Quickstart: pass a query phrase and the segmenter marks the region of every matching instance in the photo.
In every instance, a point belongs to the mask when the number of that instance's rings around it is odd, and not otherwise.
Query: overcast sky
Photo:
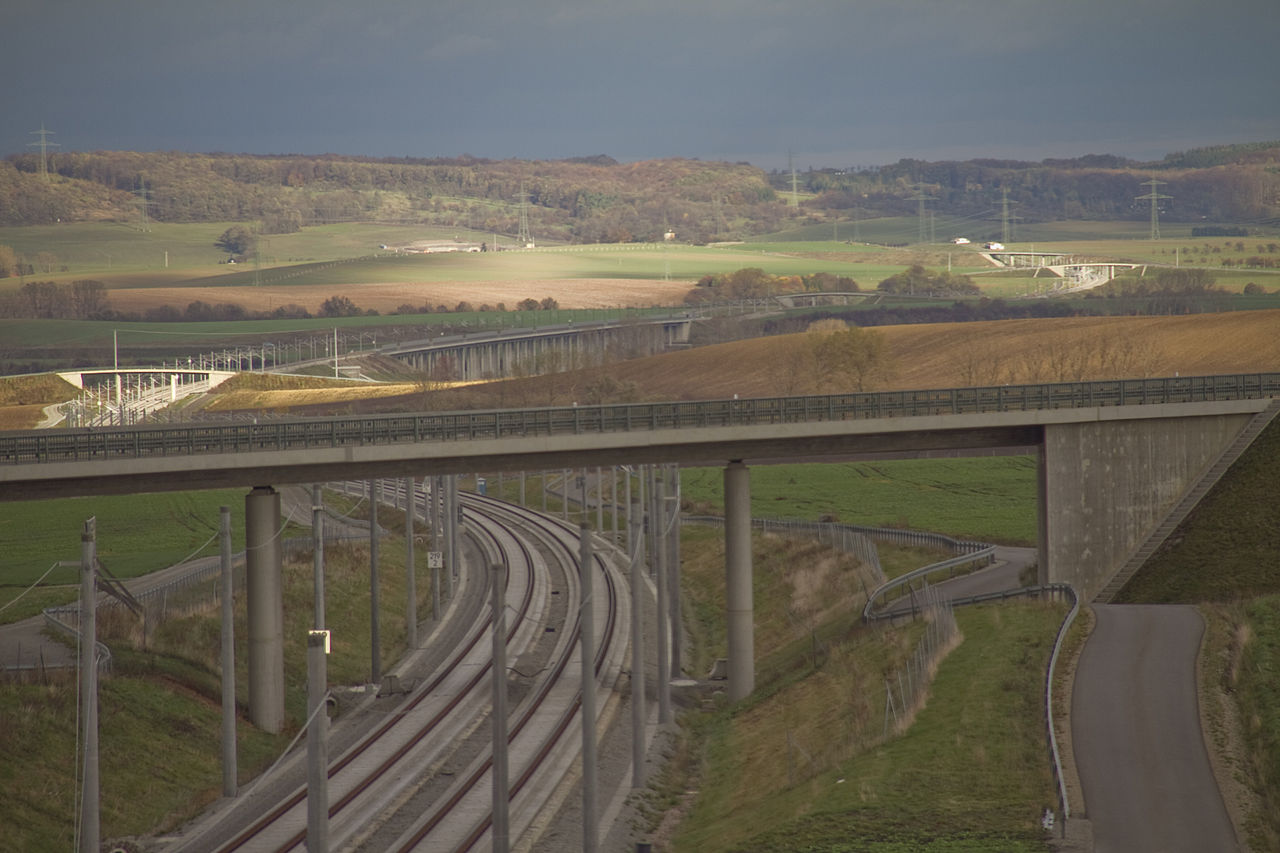
[[[0,156],[25,151],[43,125],[64,150],[159,150],[548,159],[604,154],[626,161],[673,156],[749,162],[768,168],[785,167],[792,151],[797,168],[883,164],[908,156],[933,160],[984,157],[1029,159],[1107,153],[1146,159],[1201,145],[1280,139],[1280,4],[1275,0],[362,0],[5,0],[0,15]]]

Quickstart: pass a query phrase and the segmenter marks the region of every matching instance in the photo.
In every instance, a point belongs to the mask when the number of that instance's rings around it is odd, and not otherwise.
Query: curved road
[[[1204,625],[1194,607],[1161,605],[1095,605],[1096,625],[1081,654],[1072,696],[1071,719],[1073,746],[1097,853],[1142,853],[1146,851],[1201,853],[1239,850],[1236,837],[1211,768],[1200,724],[1195,665]]]

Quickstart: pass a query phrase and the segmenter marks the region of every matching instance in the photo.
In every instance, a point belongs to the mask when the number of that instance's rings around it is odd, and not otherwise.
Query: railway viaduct
[[[1068,583],[1092,599],[1219,461],[1237,454],[1280,408],[1280,374],[1239,375],[774,398],[288,420],[236,425],[194,425],[0,434],[0,501],[203,488],[250,487],[245,509],[247,546],[265,554],[250,567],[268,591],[279,585],[279,554],[270,547],[281,514],[274,485],[344,480],[659,463],[724,467],[729,698],[741,699],[753,691],[749,465],[804,459],[858,459],[1032,453],[1038,458],[1039,581]],[[268,623],[250,631],[250,653],[262,671],[282,673],[280,623]],[[283,687],[250,689],[250,716],[263,728],[278,729],[283,720]]]
[[[380,353],[408,363],[426,374],[441,380],[471,381],[550,372],[614,360],[652,355],[688,345],[692,318],[684,316],[584,324],[566,324],[532,329],[522,328],[475,334],[446,336],[404,343],[380,349]]]

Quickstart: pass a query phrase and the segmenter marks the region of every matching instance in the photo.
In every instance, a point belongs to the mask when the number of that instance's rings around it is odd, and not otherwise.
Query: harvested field
[[[344,387],[268,390],[236,390],[214,396],[205,409],[211,411],[250,410],[281,411],[300,406],[333,405],[377,397],[411,394],[420,390],[420,386],[412,383],[377,383]]]
[[[464,300],[474,306],[504,304],[511,310],[522,300],[554,298],[563,309],[648,306],[680,304],[692,285],[688,282],[641,279],[548,279],[305,285],[301,284],[252,286],[111,288],[109,296],[113,308],[126,312],[140,312],[167,304],[181,310],[196,300],[211,304],[235,303],[252,312],[267,312],[288,304],[297,304],[316,314],[324,301],[334,296],[346,296],[361,308],[390,314],[401,306],[444,305],[451,309]]]
[[[878,327],[874,331],[885,336],[893,363],[891,377],[870,386],[870,390],[940,388],[966,386],[1280,370],[1280,310],[1164,317],[1068,318]],[[801,356],[804,335],[800,334],[732,342],[549,376],[498,382],[476,389],[440,392],[440,407],[541,405],[590,398],[589,391],[607,377],[612,384],[629,386],[634,398],[656,400],[766,396],[811,393],[837,393],[856,389],[827,385],[815,388]]]

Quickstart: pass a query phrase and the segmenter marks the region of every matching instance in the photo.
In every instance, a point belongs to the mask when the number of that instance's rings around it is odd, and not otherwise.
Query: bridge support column
[[[1049,562],[1049,535],[1048,512],[1049,499],[1048,490],[1048,453],[1044,440],[1039,445],[1036,459],[1037,467],[1037,584],[1046,585],[1050,583]]]
[[[754,689],[753,609],[750,493],[749,470],[739,459],[731,462],[724,471],[726,588],[728,675],[728,699],[733,702],[746,698]]]
[[[248,632],[249,719],[257,726],[270,733],[278,733],[283,729],[284,713],[283,617],[280,541],[278,537],[281,526],[280,495],[270,486],[260,486],[253,489],[245,498],[247,628]]]

